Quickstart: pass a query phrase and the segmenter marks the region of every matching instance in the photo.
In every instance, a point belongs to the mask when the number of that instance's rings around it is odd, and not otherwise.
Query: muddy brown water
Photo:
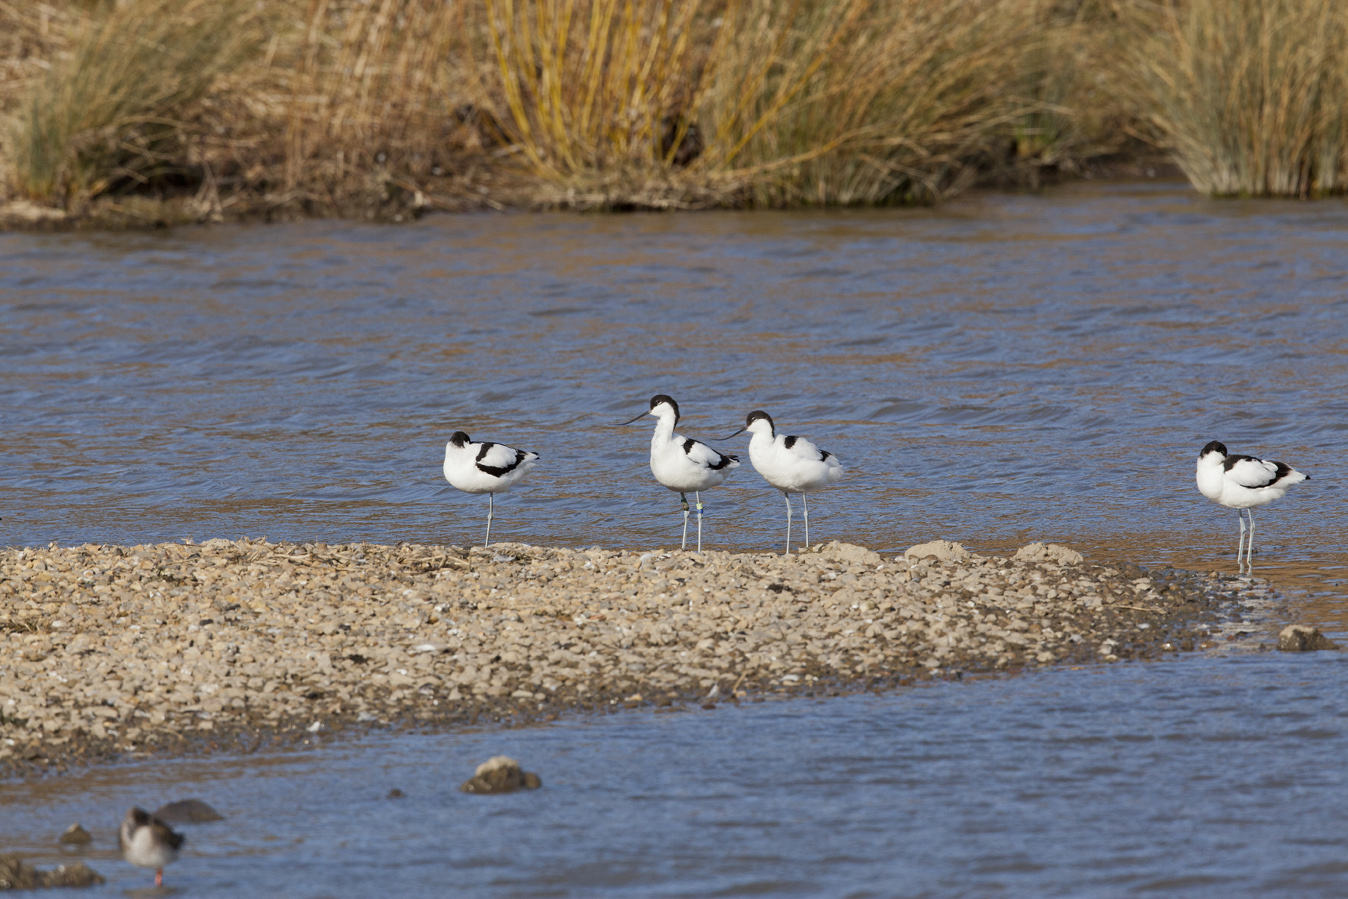
[[[113,235],[0,235],[0,546],[254,536],[293,540],[478,543],[486,504],[445,486],[438,465],[453,429],[542,452],[535,475],[498,503],[494,537],[549,545],[654,548],[678,545],[677,497],[652,484],[646,464],[650,425],[617,426],[662,391],[681,401],[684,433],[705,439],[731,433],[758,407],[842,457],[846,480],[811,503],[811,536],[893,550],[938,537],[997,552],[1034,540],[1064,541],[1095,557],[1234,572],[1235,513],[1212,506],[1193,487],[1193,458],[1208,439],[1291,463],[1313,477],[1258,515],[1258,577],[1278,592],[1272,615],[1348,634],[1342,452],[1348,432],[1348,208],[1342,203],[1210,203],[1175,185],[1082,186],[1035,196],[977,195],[935,210],[624,216],[451,216],[394,228],[328,222]],[[1301,895],[1348,893],[1345,670],[1338,655],[1239,654],[930,687],[890,696],[805,700],[668,716],[633,714],[524,731],[377,737],[294,754],[122,766],[0,791],[0,845],[58,859],[47,843],[77,816],[96,833],[94,865],[127,889],[139,876],[99,854],[124,806],[198,793],[229,806],[230,821],[197,829],[178,874],[189,894],[371,895],[376,883],[410,896],[461,883],[465,895]],[[708,545],[769,552],[781,544],[784,505],[747,464],[747,440],[734,440],[746,464],[705,499]],[[546,789],[486,806],[452,791],[474,763],[499,750],[517,751]],[[408,805],[380,804],[392,785],[409,792]]]

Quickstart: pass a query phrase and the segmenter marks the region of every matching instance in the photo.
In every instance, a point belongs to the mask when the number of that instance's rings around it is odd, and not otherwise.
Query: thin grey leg
[[[805,495],[801,494],[802,498],[805,535],[805,547],[807,551],[810,546],[808,524],[808,502]]]
[[[680,493],[683,518],[683,532],[681,545],[681,549],[686,549],[686,542],[688,525],[689,507],[687,503],[685,494]]]
[[[494,506],[494,494],[488,492],[489,500],[489,512],[487,522],[486,535],[484,539],[484,548],[490,545],[490,531],[492,522]]]
[[[1255,574],[1255,513],[1254,509],[1246,509],[1246,515],[1250,516],[1250,536],[1248,536],[1246,546],[1246,568],[1251,574]]]
[[[703,505],[700,499],[700,492],[695,492],[697,516],[697,550],[699,554],[702,552],[702,533]]]
[[[789,499],[789,494],[783,491],[783,495],[786,502],[787,512],[786,547],[786,555],[790,555],[792,519],[792,508]]]
[[[1238,553],[1237,558],[1238,572],[1243,570],[1243,555],[1245,543],[1245,534],[1246,530],[1244,514],[1244,510],[1238,510],[1239,533],[1238,538]]]

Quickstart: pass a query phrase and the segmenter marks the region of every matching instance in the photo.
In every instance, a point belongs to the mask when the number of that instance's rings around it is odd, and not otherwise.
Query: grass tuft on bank
[[[696,204],[707,194],[737,205],[855,204],[937,199],[949,189],[972,182],[978,162],[994,151],[999,129],[1033,104],[1005,91],[1015,79],[1022,46],[1038,40],[1035,4],[1017,0],[973,0],[958,5],[923,0],[733,0],[715,5],[694,0],[619,5],[615,0],[485,0],[509,137],[537,177],[572,195],[595,194],[616,205]]]
[[[15,179],[20,192],[31,200],[58,205],[78,204],[110,191],[144,186],[165,179],[185,176],[193,164],[183,132],[212,88],[254,56],[265,36],[253,4],[240,0],[134,0],[98,13],[87,21],[66,58],[55,60],[45,78],[38,80],[22,104],[13,141]]]
[[[1336,0],[1197,0],[1181,4],[1171,1],[1159,12],[1159,28],[1148,23],[1131,45],[1137,67],[1145,115],[1153,122],[1185,174],[1199,191],[1216,196],[1287,196],[1304,198],[1348,191],[1348,5]]]

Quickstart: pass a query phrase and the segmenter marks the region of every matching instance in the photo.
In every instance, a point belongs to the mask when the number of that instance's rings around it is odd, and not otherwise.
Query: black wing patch
[[[704,464],[709,470],[719,470],[726,467],[732,461],[738,463],[738,457],[724,455],[703,444],[690,438],[685,438],[682,447],[686,455],[690,456],[695,447],[700,446],[717,458],[715,462],[698,461],[697,464]]]
[[[159,836],[165,839],[173,849],[180,849],[185,840],[185,835],[172,830],[168,825],[156,818],[151,818],[155,825],[160,829]]]
[[[496,444],[489,442],[483,443],[475,461],[476,467],[482,472],[494,477],[500,477],[518,467],[524,460],[526,456],[524,452],[516,450],[514,460],[507,465],[499,467],[485,464],[481,461]]]
[[[793,436],[787,436],[784,440],[784,446],[787,450],[793,448],[799,437]]]
[[[821,460],[825,461],[833,455],[831,452],[821,450]]]
[[[738,463],[738,456],[732,455],[727,456],[718,454],[719,456],[718,461],[714,464],[712,464],[708,467],[712,470],[719,470],[726,467],[731,461]]]
[[[1292,471],[1291,467],[1282,462],[1260,459],[1247,455],[1235,454],[1227,457],[1223,463],[1225,471],[1229,472],[1238,464],[1242,462],[1250,462],[1261,467],[1265,465],[1272,465],[1276,467],[1263,483],[1256,485],[1244,485],[1251,489],[1270,485],[1282,479]]]

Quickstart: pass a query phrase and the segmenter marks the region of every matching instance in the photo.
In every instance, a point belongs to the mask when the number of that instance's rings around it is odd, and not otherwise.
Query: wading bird
[[[1211,441],[1203,448],[1197,460],[1196,479],[1198,489],[1205,496],[1223,506],[1237,509],[1240,526],[1237,561],[1239,571],[1241,567],[1243,550],[1245,563],[1252,572],[1254,525],[1252,507],[1264,505],[1282,497],[1290,486],[1310,478],[1281,462],[1270,461],[1239,454],[1228,455],[1226,446],[1218,441]],[[1249,517],[1247,549],[1245,516]]]
[[[769,484],[783,493],[787,508],[786,554],[790,555],[792,516],[792,509],[789,498],[792,493],[800,495],[804,506],[805,546],[809,545],[807,493],[817,491],[840,480],[844,470],[834,454],[820,449],[807,439],[795,436],[776,435],[773,419],[764,411],[753,411],[747,416],[745,426],[725,439],[733,438],[747,430],[752,434],[749,449],[750,460],[754,467]]]
[[[484,546],[490,545],[490,532],[494,509],[494,494],[506,492],[525,476],[539,457],[537,453],[519,450],[500,444],[490,442],[474,443],[465,432],[455,431],[446,445],[443,469],[446,480],[457,489],[470,494],[489,494],[489,508]]]
[[[163,868],[177,859],[179,851],[185,840],[184,836],[172,830],[170,826],[158,818],[138,807],[129,809],[121,823],[119,833],[119,845],[126,862],[138,867],[156,869],[155,887],[163,887]]]
[[[703,507],[699,491],[722,484],[730,472],[739,466],[738,456],[720,454],[705,444],[682,436],[674,432],[680,416],[678,404],[668,395],[656,395],[650,401],[649,410],[624,423],[629,425],[648,413],[658,419],[651,442],[650,466],[655,479],[666,488],[679,493],[682,502],[683,524],[682,548],[686,548],[689,508],[686,499],[686,492],[695,492],[697,519],[697,550],[701,553]]]

